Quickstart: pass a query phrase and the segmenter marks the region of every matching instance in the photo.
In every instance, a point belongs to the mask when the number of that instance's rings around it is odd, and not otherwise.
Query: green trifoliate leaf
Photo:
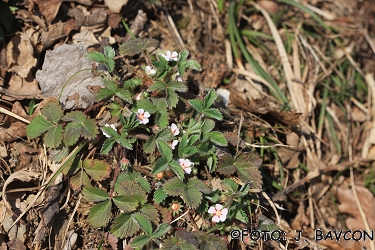
[[[198,250],[198,248],[196,246],[189,244],[186,240],[182,239],[178,239],[172,236],[172,237],[164,241],[163,248],[163,249],[168,250]]]
[[[106,62],[106,66],[107,66],[109,72],[112,72],[114,69],[115,65],[115,61],[111,58],[107,58]]]
[[[96,93],[95,98],[95,100],[98,101],[111,97],[115,94],[115,92],[107,88],[102,88]]]
[[[146,204],[144,205],[143,205],[139,211],[139,212],[147,218],[156,225],[158,225],[160,220],[159,218],[159,214],[158,210],[152,205],[150,204]]]
[[[195,60],[191,60],[187,61],[185,65],[187,69],[190,69],[199,71],[203,70],[201,69],[201,65]]]
[[[182,82],[178,81],[173,81],[168,84],[168,88],[172,89],[179,92],[186,92],[188,89],[186,85]]]
[[[148,99],[144,99],[137,102],[134,109],[133,109],[136,113],[138,109],[144,109],[145,113],[146,111],[149,112],[151,114],[153,114],[157,112],[158,111],[156,106],[149,100]]]
[[[154,193],[154,200],[156,203],[160,203],[168,196],[165,191],[161,188],[157,189]]]
[[[181,196],[185,202],[188,206],[194,209],[198,207],[201,203],[202,199],[202,195],[197,188],[189,187],[190,188],[185,188]]]
[[[49,129],[53,127],[54,127],[54,125],[48,121],[42,116],[36,116],[30,123],[27,127],[26,131],[27,135],[30,139],[33,139],[39,136],[45,132]]]
[[[210,108],[214,102],[217,97],[217,93],[213,90],[210,90],[204,98],[204,109]]]
[[[169,162],[172,160],[173,155],[171,147],[165,142],[163,141],[159,141],[157,142],[157,146],[159,150],[159,151],[166,161]]]
[[[137,38],[124,43],[119,47],[120,54],[125,55],[130,55],[130,56],[141,53],[143,51],[148,48],[153,47],[157,47],[159,43],[157,40],[150,38]]]
[[[238,220],[242,222],[247,224],[248,223],[249,223],[248,217],[246,213],[243,209],[238,209],[235,213],[234,217]]]
[[[170,224],[168,223],[164,223],[160,224],[156,230],[155,230],[151,236],[151,238],[156,239],[162,236],[168,232],[171,228]]]
[[[151,174],[154,176],[159,173],[165,170],[169,165],[169,164],[166,160],[165,158],[159,158],[155,163],[153,168]]]
[[[235,173],[236,169],[234,165],[234,159],[232,155],[230,154],[226,154],[223,156],[219,157],[217,170],[218,172],[227,176],[231,175],[231,174]]]
[[[181,77],[184,75],[186,68],[186,61],[189,54],[189,51],[186,49],[182,50],[179,54],[179,57],[177,58],[179,58],[177,63],[178,71]]]
[[[252,188],[259,189],[263,188],[262,187],[262,176],[260,171],[259,168],[261,164],[261,160],[259,155],[255,153],[251,152],[245,152],[241,154],[235,159],[234,166],[236,167],[238,175],[241,181],[246,182],[248,182]]]
[[[109,177],[111,172],[111,168],[110,164],[104,161],[93,159],[87,159],[83,161],[83,167],[87,173],[91,176],[93,180],[97,181],[101,181]]]
[[[142,79],[138,78],[132,78],[124,82],[124,88],[128,90],[132,90],[134,89],[142,83]]]
[[[171,169],[174,173],[175,174],[181,179],[183,179],[185,174],[184,170],[182,168],[176,161],[172,160],[169,164],[171,168]]]
[[[143,204],[147,201],[147,197],[146,193],[143,188],[139,185],[137,181],[133,180],[127,180],[123,181],[116,181],[115,187],[115,191],[116,191],[121,195],[122,195],[135,198],[136,200],[142,204]]]
[[[140,229],[138,224],[133,218],[131,215],[122,213],[117,216],[112,225],[110,230],[113,235],[120,238],[125,238],[130,237],[136,234],[139,230]]]
[[[127,102],[132,103],[132,99],[131,95],[129,91],[124,89],[118,89],[116,92],[116,96],[120,97],[123,100]]]
[[[122,181],[129,180],[133,180],[135,181],[143,188],[145,192],[150,192],[151,190],[150,184],[149,183],[140,173],[136,171],[131,171],[133,172],[122,173],[119,175],[116,183],[120,183]]]
[[[203,101],[200,99],[191,99],[193,100],[189,100],[190,105],[198,112],[201,113],[203,112]]]
[[[210,194],[212,191],[212,189],[209,184],[205,184],[204,182],[200,180],[196,177],[194,177],[190,179],[189,180],[187,185],[190,189],[192,187],[196,188],[201,192],[205,194]]]
[[[88,53],[86,56],[87,59],[90,60],[104,64],[106,62],[106,58],[105,57],[102,53],[94,51],[95,52]]]
[[[149,92],[154,91],[165,91],[167,88],[167,84],[163,81],[157,81],[155,82],[151,85],[149,86],[148,90]]]
[[[163,111],[163,109],[157,109],[160,111],[156,114],[155,118],[156,124],[161,128],[166,128],[169,122],[169,113],[167,111]],[[165,108],[164,110],[166,110]]]
[[[130,212],[136,211],[138,206],[138,202],[135,198],[127,196],[115,196],[114,198],[113,196],[113,201],[117,207],[124,211],[125,213]]]
[[[104,50],[104,54],[107,59],[114,59],[115,55],[115,50],[111,47],[109,46],[105,46]]]
[[[173,90],[169,88],[166,91],[166,100],[169,107],[173,107],[174,108],[176,107],[179,100],[178,97],[177,93]]]
[[[185,185],[179,178],[175,177],[176,178],[169,179],[164,185],[164,191],[169,195],[174,196],[178,196],[182,195],[183,192],[186,187],[186,183]]]
[[[53,102],[49,102],[42,110],[42,115],[48,120],[51,122],[56,124],[60,120],[63,115],[63,112],[61,108],[57,103]]]
[[[205,134],[204,133],[203,140],[208,139],[215,144],[221,146],[227,146],[228,144],[226,139],[222,133],[218,131],[212,131]]]
[[[120,144],[122,146],[130,150],[132,150],[133,149],[131,144],[128,139],[125,138],[121,136],[116,136],[118,137],[115,137],[116,142]]]
[[[95,227],[100,227],[105,226],[108,222],[110,218],[111,214],[112,202],[109,200],[99,203],[90,209],[90,210],[88,218],[89,222]]]
[[[150,221],[144,216],[138,213],[132,216],[134,219],[138,224],[142,230],[143,230],[148,234],[146,235],[151,235],[152,231],[152,225]]]
[[[130,245],[134,248],[140,248],[142,247],[150,241],[152,239],[147,235],[138,235],[140,236],[136,236],[131,242]]]
[[[44,137],[44,142],[47,147],[51,148],[55,148],[60,145],[62,138],[63,127],[60,124],[48,130]]]
[[[107,200],[109,197],[108,193],[101,189],[95,187],[89,186],[85,186],[83,189],[82,193],[83,193],[85,199],[90,202],[98,202]]]
[[[209,250],[213,249],[218,250],[227,250],[227,247],[225,242],[221,237],[214,235],[208,234],[202,231],[196,231],[191,233],[199,240],[200,244],[199,246],[200,250]]]
[[[168,106],[167,105],[166,99],[164,98],[151,98],[151,100],[153,103],[157,108],[159,112],[160,112],[164,110],[166,111]]]
[[[101,154],[106,154],[111,151],[115,142],[116,142],[114,138],[110,138],[106,139],[103,143],[103,144],[101,148]]]
[[[70,146],[77,142],[78,138],[82,136],[87,139],[91,139],[95,137],[97,135],[98,131],[95,122],[92,120],[87,118],[82,112],[78,111],[74,111],[69,113],[62,118],[65,121],[72,121],[65,127],[64,141],[67,146]]]
[[[223,118],[221,113],[217,109],[211,108],[207,108],[209,109],[204,109],[202,113],[208,117],[218,120],[222,120]]]
[[[202,133],[205,134],[211,131],[215,126],[215,122],[211,119],[205,119],[202,125],[201,130]]]

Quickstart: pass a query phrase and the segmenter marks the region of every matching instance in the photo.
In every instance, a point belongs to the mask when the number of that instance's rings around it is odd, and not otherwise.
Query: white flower
[[[172,59],[170,60],[177,61],[178,59],[178,53],[175,51],[173,51],[170,58]]]
[[[220,204],[216,204],[214,208],[214,206],[211,206],[207,212],[213,215],[214,215],[212,219],[213,222],[223,222],[227,219],[226,218],[228,212],[228,208],[222,208],[224,207]]]
[[[170,129],[173,135],[174,136],[180,135],[179,134],[180,132],[176,124],[172,123]]]
[[[142,92],[140,93],[135,96],[135,100],[139,101],[141,97]]]
[[[175,51],[174,50],[171,54],[171,51],[167,50],[169,51],[167,51],[164,53],[159,53],[160,57],[161,55],[165,60],[169,62],[169,61],[174,60],[172,61],[177,61],[178,59],[178,53]]]
[[[108,125],[106,122],[105,127],[110,127],[114,130],[117,131],[117,130],[114,124],[109,125],[109,123]],[[102,130],[103,135],[107,137],[108,138],[112,137],[106,133]]]
[[[192,168],[190,166],[195,164],[193,163],[188,159],[179,159],[178,162],[179,164],[183,169],[185,173],[190,174],[192,170]]]
[[[145,109],[138,109],[137,113],[137,117],[141,125],[142,124],[147,124],[149,121],[149,119],[148,119],[150,116],[149,112],[145,111],[143,110]]]
[[[175,148],[176,145],[177,147],[178,141],[178,140],[174,140],[169,143],[172,150],[176,149]]]
[[[145,69],[146,74],[149,75],[155,75],[156,74],[156,70],[154,69],[150,66],[146,66]]]
[[[177,72],[175,75],[175,79],[173,79],[180,82],[184,81],[183,80],[179,73]]]

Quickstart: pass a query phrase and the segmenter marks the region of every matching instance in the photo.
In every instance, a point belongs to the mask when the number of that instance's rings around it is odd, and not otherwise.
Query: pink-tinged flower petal
[[[177,61],[178,59],[178,54],[175,50],[174,52],[172,52],[171,56],[171,60]]]
[[[192,168],[188,167],[186,168],[184,168],[184,172],[188,174],[190,174],[192,170]]]
[[[212,219],[213,222],[219,222],[220,220],[220,218],[218,216],[214,216]]]
[[[220,217],[220,221],[224,222],[226,219],[226,215],[223,215],[223,213]]]
[[[170,128],[173,135],[175,136],[179,135],[180,131],[177,126],[176,124],[172,123]]]
[[[223,206],[220,204],[216,204],[215,206],[216,210],[222,210]]]
[[[145,113],[144,109],[138,109],[137,114],[137,119],[138,119],[140,124],[147,124],[149,121],[150,114],[146,111]]]
[[[212,214],[216,214],[216,210],[214,206],[211,206],[208,211],[208,213]]]
[[[150,66],[146,66],[145,69],[146,74],[148,75],[152,75],[156,74],[156,70],[154,69]]]
[[[221,214],[226,216],[228,213],[228,208],[225,208],[221,210]]]
[[[177,147],[178,141],[179,140],[173,140],[170,144],[171,147],[174,151],[175,147],[176,145]]]

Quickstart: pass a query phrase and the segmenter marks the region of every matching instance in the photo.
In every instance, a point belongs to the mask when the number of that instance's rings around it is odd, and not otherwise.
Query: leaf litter
[[[205,70],[190,76],[192,81],[198,80],[210,88],[222,87],[230,91],[228,109],[232,118],[223,128],[230,144],[242,149],[250,145],[262,155],[263,164],[246,164],[248,152],[239,152],[234,156],[220,155],[219,162],[224,161],[229,166],[221,173],[239,176],[238,183],[248,182],[258,189],[263,188],[278,205],[282,220],[280,228],[292,234],[293,230],[303,229],[305,238],[312,245],[290,242],[289,249],[313,248],[358,249],[358,244],[374,249],[372,242],[361,242],[353,247],[342,242],[311,242],[315,228],[333,229],[367,230],[365,221],[373,228],[374,216],[370,208],[374,198],[372,177],[373,169],[369,167],[374,158],[373,119],[371,112],[374,108],[374,60],[372,56],[375,52],[373,23],[375,11],[370,1],[349,1],[348,5],[317,1],[303,3],[284,1],[258,1],[258,5],[248,5],[250,13],[238,13],[246,48],[253,53],[260,66],[277,81],[281,91],[287,95],[293,108],[288,111],[273,93],[277,92],[269,82],[256,74],[254,68],[242,57],[230,57],[233,47],[225,46],[223,27],[229,25],[227,19],[229,3],[221,7],[218,1],[203,1],[208,5],[188,1],[178,6],[171,3],[164,6],[167,10],[150,14],[152,8],[146,3],[142,8],[148,10],[141,23],[146,20],[148,29],[135,29],[143,38],[158,37],[162,50],[180,46],[182,41],[189,49],[193,58],[198,58]],[[114,9],[85,0],[71,5],[64,1],[39,1],[32,1],[27,8],[21,8],[14,13],[26,24],[23,32],[15,33],[5,40],[6,63],[2,64],[0,85],[3,89],[0,104],[10,112],[30,121],[39,114],[52,97],[60,99],[64,109],[86,109],[94,104],[95,88],[104,86],[99,77],[92,73],[92,63],[84,58],[87,51],[99,50],[107,36],[115,47],[127,32],[120,24],[119,17],[136,18],[129,10],[140,10],[141,6],[123,1]],[[26,140],[26,124],[12,116],[4,115],[0,127],[0,140],[8,154],[2,154],[6,162],[11,162],[11,173],[4,173],[1,177],[9,182],[17,174],[22,174],[25,168],[30,171],[39,161],[35,155],[21,159],[28,147],[15,154],[16,143],[25,142],[29,148],[39,148],[41,143]],[[75,190],[93,174],[103,179],[108,176],[108,165],[97,168],[90,164],[83,167],[70,182]],[[0,231],[0,238],[9,237],[9,241],[0,245],[22,249],[34,249],[31,241],[38,238],[42,244],[44,235],[39,233],[30,241],[4,228],[6,232]],[[55,203],[49,202],[60,195],[47,190],[42,215],[35,215],[34,220],[38,223],[44,220],[48,224],[59,213]],[[178,242],[196,244],[196,239],[205,240],[211,236],[183,231],[165,243],[172,247]],[[78,213],[72,213],[77,198],[73,196],[65,212],[75,217],[74,227],[84,225],[88,204],[82,203]],[[90,241],[99,244],[102,235],[85,225],[77,236],[84,240],[79,249]],[[31,97],[47,98],[38,105],[32,115],[27,114]],[[219,178],[215,177],[210,181],[214,190],[229,190]],[[354,185],[359,198],[354,200],[353,191],[340,186],[344,183]],[[332,38],[322,23],[336,27],[336,37]],[[23,191],[25,195],[19,198],[17,206],[23,206],[27,196],[32,196],[32,191]],[[108,241],[113,248],[118,246],[118,238],[112,234]],[[137,54],[150,45],[145,42],[144,47],[129,51],[129,54]],[[256,179],[247,179],[244,173],[256,171]],[[187,215],[183,219],[193,224],[199,220]],[[244,250],[246,244],[233,241],[229,242]],[[277,222],[276,215],[268,210],[267,216]],[[332,202],[329,190],[336,190],[336,198]],[[164,220],[171,215],[159,207]],[[143,189],[131,181],[140,196]],[[349,167],[355,172],[354,181],[350,179]],[[118,20],[109,25],[108,14]],[[247,30],[260,32],[245,37]],[[265,242],[265,248],[273,249],[271,243]],[[13,192],[2,196],[3,203]],[[70,81],[70,76],[85,69]],[[363,207],[364,215],[359,212],[358,205]],[[28,234],[38,233],[30,227]],[[130,218],[126,223],[133,223],[136,218]],[[85,178],[78,178],[80,172],[84,173]],[[8,185],[0,182],[8,192]],[[291,16],[301,21],[295,23]],[[69,218],[57,217],[68,222]],[[195,206],[196,201],[191,200],[191,205]],[[254,6],[261,11],[253,11]],[[21,162],[19,167],[13,162]],[[1,225],[6,225],[4,218]],[[329,90],[325,96],[324,89]]]

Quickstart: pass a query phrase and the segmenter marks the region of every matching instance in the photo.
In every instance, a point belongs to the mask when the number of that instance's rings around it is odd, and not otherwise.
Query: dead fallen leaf
[[[21,170],[14,173],[9,176],[5,182],[2,191],[2,197],[4,201],[4,204],[6,208],[17,216],[21,214],[28,205],[25,195],[30,192],[24,189],[37,188],[38,186],[40,174],[38,172],[32,171]],[[40,203],[43,200],[42,195],[39,200],[36,204]],[[21,189],[18,192],[17,189]]]
[[[355,198],[351,189],[346,189],[339,187],[336,190],[335,194],[340,203],[338,206],[339,212],[351,215],[351,217],[346,219],[346,224],[348,227],[348,229],[355,230],[364,230],[366,229],[364,224],[359,210],[356,203]],[[360,186],[355,186],[359,201],[362,207],[370,228],[372,230],[375,226],[375,209],[374,211],[375,203],[375,199],[373,195],[367,188]],[[360,244],[370,250],[370,241],[360,241]]]
[[[284,164],[288,163],[286,167],[286,168],[290,169],[294,169],[298,167],[299,163],[299,159],[298,157],[302,148],[298,148],[300,138],[296,133],[292,132],[288,134],[287,133],[286,140],[287,145],[291,146],[291,148],[282,147],[277,149],[278,155],[279,156],[282,163]]]
[[[24,78],[18,75],[14,75],[10,78],[9,82],[9,86],[4,95],[2,99],[10,101],[17,100],[30,99],[35,97],[38,98],[38,97],[41,93],[38,83],[32,76],[31,78],[29,73],[29,77]]]
[[[16,34],[7,45],[7,64],[9,72],[15,72],[22,77],[27,77],[30,71],[36,64],[37,60],[34,56],[34,50],[31,42],[29,38],[26,34],[21,32],[17,32]]]
[[[302,114],[300,113],[296,113],[290,112],[280,111],[279,105],[272,100],[266,97],[262,99],[258,100],[253,100],[248,102],[247,100],[243,99],[235,89],[231,88],[230,91],[231,92],[230,99],[231,103],[238,108],[250,112],[254,114],[260,114],[268,117],[267,121],[272,122],[278,122],[284,125],[289,126],[295,126],[300,124],[300,118]]]
[[[59,213],[60,206],[59,205],[60,198],[61,194],[62,185],[61,183],[56,185],[50,186],[47,190],[45,195],[46,199],[44,201],[44,207],[41,211],[42,219],[38,226],[38,227],[35,231],[35,237],[33,242],[35,243],[39,243],[45,240],[46,234],[51,226],[53,222],[55,215]]]
[[[121,11],[122,7],[123,6],[127,4],[128,0],[104,0],[105,3],[108,8],[114,13],[119,13]]]
[[[98,86],[103,86],[103,83],[100,77],[94,77],[90,71],[92,62],[85,58],[88,50],[81,45],[68,45],[64,44],[51,51],[47,51],[42,69],[37,71],[36,76],[44,96],[52,96],[58,98],[61,92],[60,101],[66,109],[74,108],[87,108],[95,102],[95,96],[89,89],[89,87]]]

